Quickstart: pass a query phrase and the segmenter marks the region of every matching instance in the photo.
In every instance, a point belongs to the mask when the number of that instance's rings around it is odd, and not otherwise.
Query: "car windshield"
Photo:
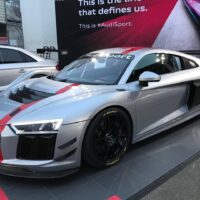
[[[85,56],[80,58],[67,66],[60,72],[56,75],[55,80],[60,81],[78,83],[88,84],[103,85],[110,85],[117,84],[126,69],[132,60],[133,60],[134,56],[130,55],[118,54],[110,54],[106,56],[97,55],[87,56]]]

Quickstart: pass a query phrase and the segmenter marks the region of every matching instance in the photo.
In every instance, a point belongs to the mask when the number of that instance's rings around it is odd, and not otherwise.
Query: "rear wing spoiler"
[[[58,53],[59,57],[60,55],[64,56],[68,54],[68,50],[66,49],[56,49],[56,48],[52,46],[48,47],[49,46],[45,46],[41,49],[37,49],[37,54],[38,54],[42,57],[46,59],[51,59],[51,53],[54,52]]]
[[[200,56],[200,50],[183,50],[179,51],[179,52],[191,55],[196,55]]]

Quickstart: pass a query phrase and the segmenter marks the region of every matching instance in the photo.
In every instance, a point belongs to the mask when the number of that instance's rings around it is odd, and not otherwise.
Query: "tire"
[[[92,121],[88,128],[84,139],[83,148],[83,158],[86,163],[94,167],[99,168],[105,168],[113,165],[117,163],[126,151],[131,141],[132,136],[131,129],[131,124],[129,118],[126,113],[122,110],[117,108],[108,108],[99,113]]]

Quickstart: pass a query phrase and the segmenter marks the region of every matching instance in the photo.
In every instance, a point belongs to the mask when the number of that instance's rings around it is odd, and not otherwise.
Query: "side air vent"
[[[32,103],[32,102],[40,100],[48,97],[53,96],[53,94],[42,92],[27,88],[27,87],[22,88],[24,89],[19,89],[14,93],[11,92],[10,97],[9,95],[9,99],[25,104]]]

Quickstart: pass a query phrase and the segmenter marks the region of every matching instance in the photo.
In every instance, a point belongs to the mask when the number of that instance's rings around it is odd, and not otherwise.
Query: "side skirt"
[[[132,144],[133,144],[145,139],[158,134],[167,130],[183,123],[190,120],[191,119],[199,115],[200,115],[200,106],[198,106],[192,109],[187,113],[167,123],[149,131],[142,135],[143,136],[133,138]]]

